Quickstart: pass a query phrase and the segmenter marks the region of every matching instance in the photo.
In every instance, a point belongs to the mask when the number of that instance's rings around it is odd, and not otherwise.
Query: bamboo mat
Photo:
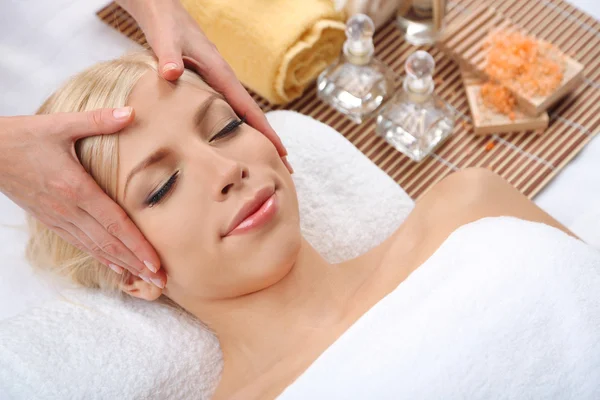
[[[435,183],[454,171],[468,167],[483,167],[492,170],[506,179],[528,197],[532,198],[587,144],[598,131],[600,123],[600,22],[562,0],[457,0],[448,2],[447,23],[483,3],[492,5],[511,19],[514,23],[539,37],[555,44],[564,52],[586,66],[584,84],[549,111],[550,126],[542,135],[531,132],[488,136],[484,137],[473,135],[469,109],[458,66],[449,58],[435,48],[421,47],[431,53],[436,62],[436,92],[457,110],[458,118],[453,135],[433,154],[420,163],[414,163],[375,135],[375,120],[371,119],[358,126],[317,99],[314,85],[300,98],[284,107],[272,107],[258,95],[252,95],[265,111],[285,108],[306,114],[331,126],[343,135],[405,189],[413,199],[417,199]],[[402,80],[404,61],[416,48],[404,42],[392,19],[379,30],[375,37],[376,56],[392,67]],[[102,20],[143,46],[148,46],[142,33],[131,17],[116,4],[112,3],[97,13]]]

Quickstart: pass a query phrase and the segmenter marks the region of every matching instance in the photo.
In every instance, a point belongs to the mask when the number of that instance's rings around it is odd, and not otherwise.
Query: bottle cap
[[[404,83],[405,90],[420,94],[428,94],[432,92],[434,88],[434,85],[432,77],[435,69],[435,62],[432,56],[426,51],[419,50],[409,56],[405,64],[406,77]]]
[[[369,61],[374,51],[373,38],[375,30],[374,24],[370,17],[364,14],[356,14],[347,21],[346,28],[346,33],[347,39],[344,45],[344,53],[351,61],[358,59]]]

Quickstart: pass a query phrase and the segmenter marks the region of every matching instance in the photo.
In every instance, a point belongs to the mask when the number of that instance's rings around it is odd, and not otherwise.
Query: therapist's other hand
[[[47,115],[0,117],[0,190],[17,204],[56,232],[63,238],[80,249],[91,254],[101,262],[119,273],[125,268],[135,274],[166,283],[166,274],[159,267],[159,259],[153,248],[123,210],[104,193],[89,174],[84,169],[77,158],[74,145],[77,140],[87,136],[114,133],[122,129],[132,121],[134,112],[130,107],[119,109],[105,109],[79,113],[59,113]]]
[[[239,81],[231,68],[221,56],[216,48],[208,39],[198,25],[181,4],[179,0],[117,0],[136,20],[145,34],[148,42],[159,59],[159,68],[163,77],[168,80],[176,80],[182,75],[184,68],[184,62],[195,69],[212,88],[222,93],[235,111],[241,116],[245,115],[250,125],[264,134],[274,145],[288,167],[292,171],[285,158],[287,152],[280,139],[268,122],[264,114]]]

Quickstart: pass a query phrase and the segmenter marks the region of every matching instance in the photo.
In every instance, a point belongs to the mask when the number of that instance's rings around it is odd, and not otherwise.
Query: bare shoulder
[[[524,196],[501,177],[485,169],[474,168],[459,171],[447,177],[435,185],[416,202],[414,209],[397,231],[381,246],[385,256],[381,262],[388,264],[397,264],[401,259],[408,270],[412,271],[428,259],[455,230],[462,226],[485,217],[510,216],[531,221],[544,223],[562,230],[572,235],[566,228]]]
[[[478,168],[471,168],[454,173],[438,183],[417,202],[414,210],[415,218],[422,224],[429,228],[429,233],[438,232],[446,237],[455,230],[461,226],[485,217],[510,216],[531,221],[544,223],[570,233],[566,228],[527,198],[502,178],[489,170]]]

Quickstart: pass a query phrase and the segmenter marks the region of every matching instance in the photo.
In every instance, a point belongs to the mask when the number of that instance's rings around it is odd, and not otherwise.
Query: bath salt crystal
[[[500,30],[490,34],[483,46],[487,51],[487,57],[485,71],[492,80],[500,82],[511,82],[512,86],[517,88],[519,92],[529,97],[550,95],[562,83],[566,65],[563,53],[550,43],[513,31],[506,31]],[[505,97],[504,93],[494,88],[489,90]]]

